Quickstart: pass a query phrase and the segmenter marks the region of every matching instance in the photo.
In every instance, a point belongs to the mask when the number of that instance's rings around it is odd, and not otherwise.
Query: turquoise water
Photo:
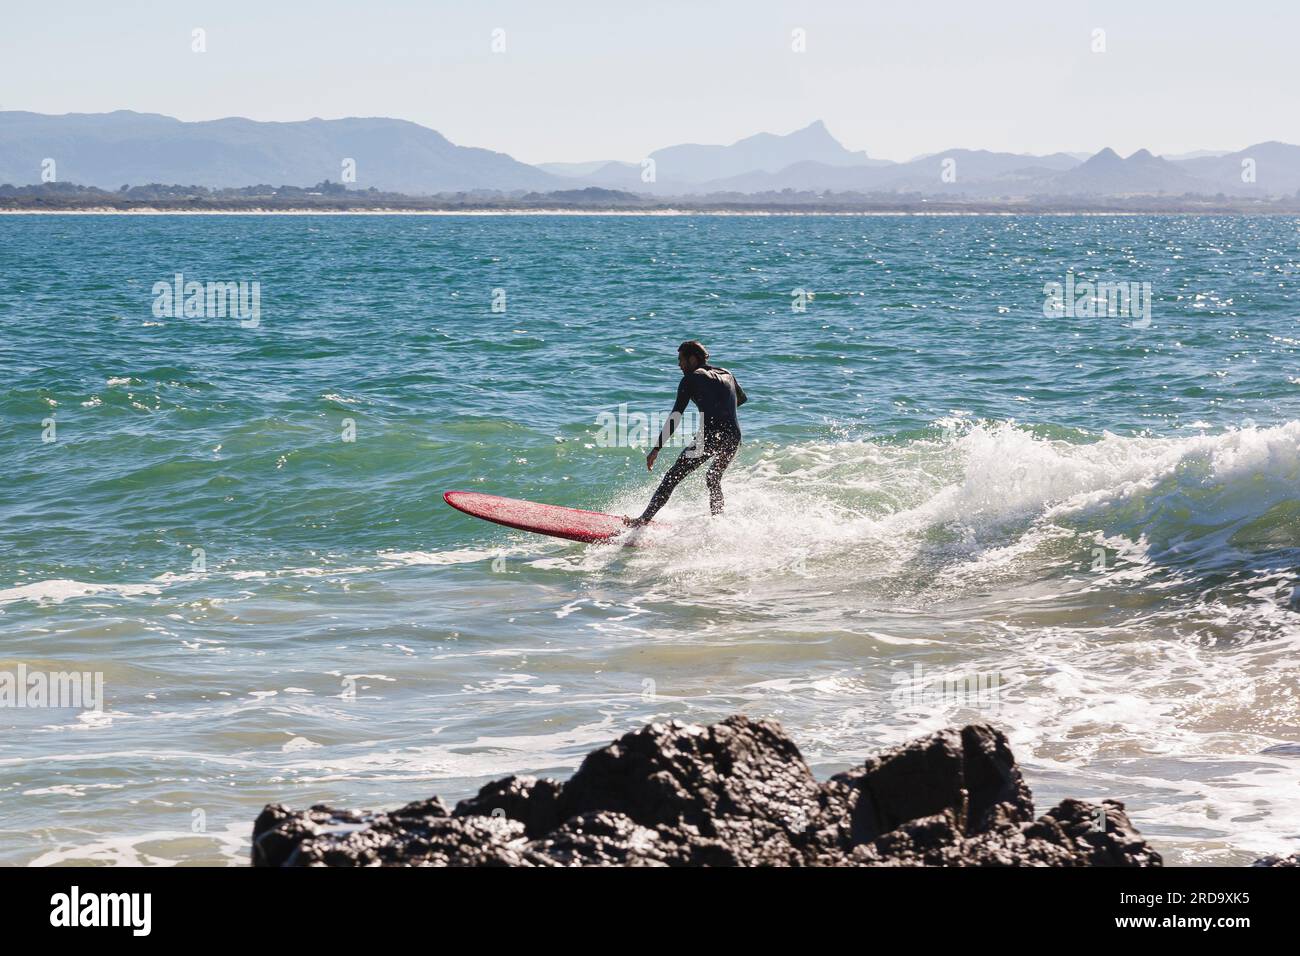
[[[388,806],[438,793],[452,800],[507,772],[566,775],[587,751],[653,718],[712,720],[736,711],[781,719],[820,775],[844,768],[873,750],[956,720],[987,719],[1007,729],[1041,809],[1064,796],[1122,798],[1139,827],[1173,863],[1236,863],[1298,848],[1300,545],[1300,223],[1292,219],[1046,217],[0,216],[0,670],[101,672],[103,708],[0,708],[0,863],[243,861],[252,820],[265,802]],[[440,492],[456,488],[636,514],[669,462],[647,475],[642,451],[600,441],[601,412],[666,413],[676,388],[675,345],[699,337],[746,387],[745,443],[727,478],[728,514],[710,522],[700,475],[678,490],[648,548],[582,546],[510,532],[447,509]],[[1151,283],[1151,318],[1044,315],[1044,283],[1076,277]],[[259,321],[154,314],[154,283],[185,279],[260,283]],[[995,674],[993,698],[903,691]]]

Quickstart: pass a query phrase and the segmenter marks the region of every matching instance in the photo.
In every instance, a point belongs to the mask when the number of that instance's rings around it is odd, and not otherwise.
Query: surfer
[[[672,412],[665,423],[656,443],[647,456],[647,469],[652,470],[660,451],[671,438],[679,423],[689,401],[695,402],[701,416],[701,429],[694,444],[685,449],[664,477],[641,516],[636,518],[624,517],[624,523],[632,527],[640,527],[650,522],[668,500],[678,484],[701,464],[712,459],[706,474],[711,513],[716,516],[723,511],[722,476],[738,450],[742,438],[736,410],[747,401],[747,396],[730,371],[708,365],[709,351],[697,340],[681,343],[678,350],[678,364],[683,373]]]

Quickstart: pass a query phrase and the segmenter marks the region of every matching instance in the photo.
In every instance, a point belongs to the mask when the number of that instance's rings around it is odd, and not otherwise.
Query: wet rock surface
[[[437,866],[1160,866],[1161,859],[1129,821],[1120,802],[1066,800],[1035,819],[1032,799],[1003,734],[985,723],[947,729],[867,759],[863,765],[819,783],[777,723],[734,716],[711,726],[653,723],[591,753],[567,782],[512,776],[485,785],[478,794],[449,809],[436,797],[388,812],[366,813],[318,806],[297,812],[276,804],[266,807],[254,825],[252,862],[260,866],[432,865]]]

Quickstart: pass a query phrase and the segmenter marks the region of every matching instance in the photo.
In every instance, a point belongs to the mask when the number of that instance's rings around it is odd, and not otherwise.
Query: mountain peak
[[[818,119],[803,128],[790,133],[782,138],[801,141],[807,143],[816,143],[843,149],[842,145],[829,131],[823,120]]]
[[[865,153],[850,152],[830,133],[823,121],[819,119],[800,129],[784,134],[760,132],[726,146],[714,145],[684,144],[657,150],[650,155],[656,162],[661,183],[673,182],[676,187],[689,183],[703,183],[752,172],[775,173],[793,164],[808,161],[834,166],[860,165],[868,161]]]

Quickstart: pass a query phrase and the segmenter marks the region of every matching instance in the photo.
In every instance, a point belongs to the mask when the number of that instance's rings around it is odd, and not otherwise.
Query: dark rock
[[[444,804],[437,798],[413,803],[387,813],[361,813],[318,806],[296,815],[275,804],[266,808],[255,823],[253,837],[253,861],[255,865],[308,866],[431,865],[439,866],[526,865],[518,850],[526,841],[520,822],[489,815],[455,819],[450,817]]]
[[[671,829],[697,835],[705,840],[719,840],[736,854],[736,862],[746,865],[799,863],[803,859],[792,838],[817,811],[818,784],[793,743],[775,723],[735,716],[707,727],[680,723],[652,724],[590,754],[570,780],[562,786],[557,809],[562,820],[594,809],[621,812],[643,827]]]
[[[978,834],[996,825],[1029,822],[1033,817],[1032,799],[1002,734],[985,725],[971,725],[961,729],[951,728],[867,760],[863,768],[834,778],[857,792],[853,801],[851,834],[854,844],[868,842],[910,820],[951,810],[956,828],[963,834]]]
[[[348,810],[336,811],[322,805],[316,805],[305,811],[292,811],[280,804],[267,805],[255,822],[252,840],[253,865],[266,866],[283,866],[303,841],[311,839],[323,832],[364,825],[368,818],[364,814]]]
[[[1160,865],[1160,855],[1149,848],[1124,812],[1124,805],[1118,801],[1104,800],[1100,806],[1074,799],[1067,799],[1045,814],[1034,826],[1042,825],[1052,832],[1052,841],[1062,846],[1084,865],[1105,866],[1131,866]],[[1056,831],[1060,832],[1062,840],[1056,838]]]
[[[450,813],[436,797],[386,813],[338,811],[320,805],[298,813],[275,804],[264,809],[253,830],[254,865],[625,866],[1014,866],[1159,866],[1162,858],[1137,833],[1119,803],[1066,800],[1035,821],[1031,797],[1003,735],[986,724],[948,729],[866,760],[863,766],[818,784],[794,744],[774,722],[734,716],[714,725],[650,724],[589,755],[567,783],[513,776],[488,784]]]
[[[692,831],[669,827],[653,828],[643,827],[624,814],[611,811],[593,811],[571,818],[543,839],[530,843],[525,855],[529,863],[540,866],[739,866],[742,862],[733,848],[719,839],[703,837]]]
[[[1252,867],[1300,867],[1300,854],[1294,854],[1284,857],[1276,855],[1267,856],[1252,863]]]
[[[531,777],[510,776],[483,786],[475,797],[462,800],[453,811],[453,816],[501,816],[524,823],[526,835],[536,839],[556,828],[561,821],[556,805],[561,784],[548,779],[538,780]]]

